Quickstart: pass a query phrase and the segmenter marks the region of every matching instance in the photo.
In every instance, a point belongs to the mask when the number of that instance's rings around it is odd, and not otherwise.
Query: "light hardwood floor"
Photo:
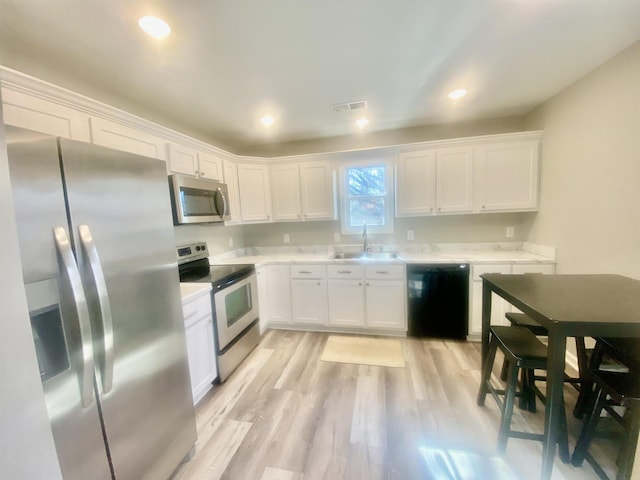
[[[402,368],[382,367],[325,362],[320,359],[328,334],[269,330],[262,338],[261,343],[223,385],[216,385],[196,408],[198,439],[195,456],[177,471],[174,480],[300,480],[304,479],[347,480],[393,479],[408,480],[427,478],[420,448],[437,448],[475,453],[487,458],[495,455],[499,410],[489,395],[484,407],[477,407],[476,400],[480,376],[480,347],[478,343],[412,338],[402,339],[406,366]],[[504,458],[518,479],[539,479],[542,446],[540,442],[510,439]],[[553,479],[585,480],[598,478],[588,464],[580,468],[564,464],[557,457]],[[513,429],[541,432],[544,410],[540,405],[537,414],[514,409]],[[609,474],[614,472],[615,449],[606,440],[597,452]],[[570,447],[574,447],[581,423],[569,413]],[[565,395],[568,410],[575,402],[575,390],[567,385]]]

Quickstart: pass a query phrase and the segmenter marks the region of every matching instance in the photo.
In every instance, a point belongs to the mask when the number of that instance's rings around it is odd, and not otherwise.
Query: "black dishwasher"
[[[461,339],[465,339],[468,332],[469,264],[407,264],[408,318],[408,335],[415,337],[431,337]]]

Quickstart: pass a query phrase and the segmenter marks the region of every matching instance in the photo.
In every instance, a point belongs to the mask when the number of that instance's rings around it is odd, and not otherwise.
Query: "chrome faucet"
[[[365,221],[363,224],[363,231],[362,235],[363,241],[363,253],[367,253],[368,249],[367,229],[367,226]]]

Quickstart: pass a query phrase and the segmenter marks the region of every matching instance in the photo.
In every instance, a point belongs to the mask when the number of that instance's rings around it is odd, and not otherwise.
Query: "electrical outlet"
[[[513,238],[514,236],[514,228],[513,226],[510,226],[506,227],[506,237],[509,238]]]
[[[407,230],[407,240],[414,240],[414,230]]]
[[[341,241],[341,237],[340,233],[335,232],[333,236],[334,237],[334,241],[335,243],[339,243]]]
[[[233,247],[234,245],[234,241],[233,237],[228,237],[228,243],[229,247]]]
[[[290,235],[287,233],[285,233],[283,237],[283,240],[285,244],[288,244],[290,241]]]

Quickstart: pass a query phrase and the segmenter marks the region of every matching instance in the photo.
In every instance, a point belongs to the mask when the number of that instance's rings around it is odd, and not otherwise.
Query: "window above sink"
[[[365,224],[369,233],[393,233],[393,194],[392,167],[388,162],[371,162],[346,163],[340,170],[341,212],[341,230],[343,234],[360,234]]]

